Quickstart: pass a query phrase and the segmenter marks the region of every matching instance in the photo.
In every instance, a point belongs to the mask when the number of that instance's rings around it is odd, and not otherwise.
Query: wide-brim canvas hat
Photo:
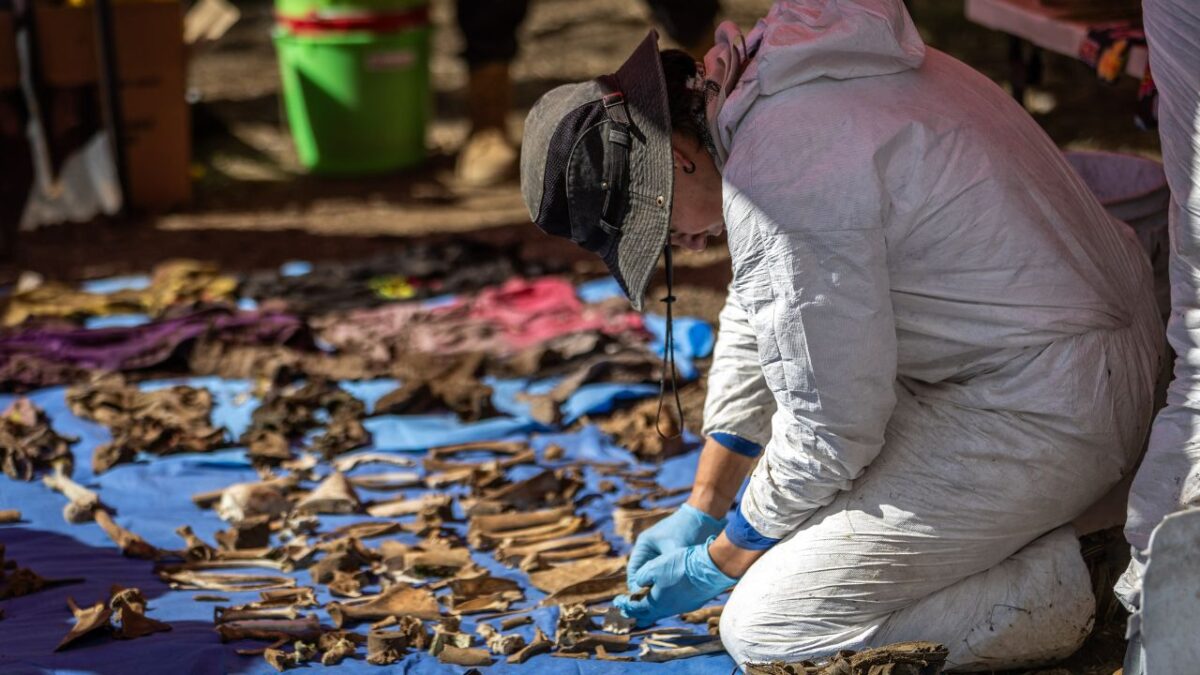
[[[531,110],[526,121],[521,156],[521,190],[533,222],[547,234],[567,238],[600,256],[629,298],[634,309],[642,311],[645,293],[668,239],[673,187],[671,128],[666,85],[656,33],[652,30],[617,71],[586,82],[562,85],[545,94]]]

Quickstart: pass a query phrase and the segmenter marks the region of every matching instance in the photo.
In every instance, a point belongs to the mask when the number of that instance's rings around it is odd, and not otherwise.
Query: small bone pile
[[[240,440],[247,445],[251,459],[266,464],[278,464],[292,459],[291,443],[296,441],[309,431],[325,425],[325,431],[313,439],[310,449],[328,459],[369,443],[371,439],[361,420],[366,416],[366,406],[329,379],[314,378],[302,384],[283,384],[271,387],[267,392],[262,403],[253,413],[250,427]],[[323,423],[321,415],[327,415],[328,421]]]
[[[54,650],[60,651],[86,635],[96,632],[107,632],[117,639],[132,639],[146,636],[154,633],[170,631],[171,625],[146,616],[147,602],[139,589],[113,586],[108,601],[99,601],[88,607],[79,607],[72,598],[68,598],[67,602],[75,618],[75,624]]]
[[[189,452],[206,452],[225,446],[225,429],[212,427],[210,419],[213,403],[211,393],[206,389],[179,385],[159,390],[145,392],[126,382],[120,374],[108,374],[95,377],[87,383],[71,387],[67,393],[67,401],[72,412],[80,417],[94,421],[108,428],[114,439],[97,447],[93,452],[92,467],[96,474],[102,473],[119,464],[131,462],[139,452],[161,455]]]
[[[937,675],[941,673],[948,655],[948,648],[936,643],[919,641],[898,643],[882,647],[864,650],[860,652],[840,651],[821,665],[807,661],[793,664],[780,663],[760,664],[749,664],[745,671],[751,675]]]
[[[47,470],[55,463],[74,461],[69,447],[79,439],[62,437],[52,429],[44,412],[25,397],[19,397],[0,414],[0,467],[6,475],[16,480],[31,481],[37,472]]]
[[[30,569],[21,567],[13,560],[5,560],[6,548],[4,544],[0,544],[0,601],[35,593],[43,589],[82,581],[78,579],[61,579],[55,580],[45,579]]]

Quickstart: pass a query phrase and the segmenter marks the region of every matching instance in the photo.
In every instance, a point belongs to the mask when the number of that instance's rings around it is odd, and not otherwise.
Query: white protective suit
[[[1131,610],[1138,609],[1141,578],[1151,533],[1164,517],[1187,506],[1200,507],[1200,3],[1195,0],[1144,0],[1143,12],[1150,53],[1150,65],[1159,90],[1158,113],[1164,166],[1172,196],[1170,219],[1171,256],[1170,265],[1172,311],[1167,330],[1168,339],[1175,352],[1174,377],[1168,389],[1166,406],[1155,419],[1147,452],[1134,481],[1130,496],[1126,537],[1135,550],[1135,559],[1116,589]],[[1137,613],[1130,619],[1130,637],[1135,637],[1139,629]]]
[[[721,619],[721,638],[740,664],[816,657],[833,651],[912,639],[943,641],[956,668],[1010,668],[1065,656],[1079,646],[1091,627],[1095,602],[1071,522],[1132,469],[1147,433],[1163,342],[1148,263],[1129,229],[1109,217],[1036,123],[996,85],[955,59],[923,45],[901,2],[885,0],[781,0],[745,39],[726,23],[705,62],[708,78],[720,85],[709,112],[724,183],[724,208],[734,272],[709,381],[705,433],[726,432],[766,445],[740,505],[741,515],[760,536],[781,539],[740,580]]]

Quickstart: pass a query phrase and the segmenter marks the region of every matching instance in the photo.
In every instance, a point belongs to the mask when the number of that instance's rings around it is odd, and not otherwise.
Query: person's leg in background
[[[506,121],[512,102],[512,85],[509,68],[518,51],[517,32],[527,12],[528,0],[456,0],[457,21],[466,45],[464,56],[469,69],[468,106],[471,127],[468,139],[460,152],[456,168],[457,177],[464,184],[477,187],[495,185],[515,175],[518,156],[516,147],[508,136]]]
[[[1189,506],[1200,506],[1200,284],[1200,5],[1193,0],[1144,0],[1143,12],[1150,53],[1150,64],[1159,93],[1158,112],[1164,166],[1172,196],[1170,219],[1170,269],[1172,310],[1166,334],[1176,356],[1173,379],[1168,390],[1166,406],[1155,419],[1147,452],[1136,476],[1130,495],[1126,535],[1136,557],[1117,588],[1131,610],[1140,606],[1141,577],[1151,533],[1165,516]],[[1139,617],[1135,614],[1130,621],[1130,651],[1126,671],[1128,675],[1154,671],[1154,663],[1140,663]]]
[[[678,43],[697,60],[702,59],[705,53],[713,46],[717,15],[720,9],[719,0],[646,0],[654,19],[674,41]]]

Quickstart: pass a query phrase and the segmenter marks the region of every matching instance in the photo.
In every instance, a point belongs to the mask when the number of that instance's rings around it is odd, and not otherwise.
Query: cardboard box
[[[191,189],[190,170],[191,146],[189,113],[185,98],[186,76],[186,50],[183,40],[183,12],[179,2],[125,2],[113,4],[115,45],[131,206],[156,210],[174,207],[189,201]],[[92,9],[38,5],[34,8],[43,81],[48,88],[95,86],[99,79]],[[0,11],[0,88],[16,86],[16,61],[11,14]]]

